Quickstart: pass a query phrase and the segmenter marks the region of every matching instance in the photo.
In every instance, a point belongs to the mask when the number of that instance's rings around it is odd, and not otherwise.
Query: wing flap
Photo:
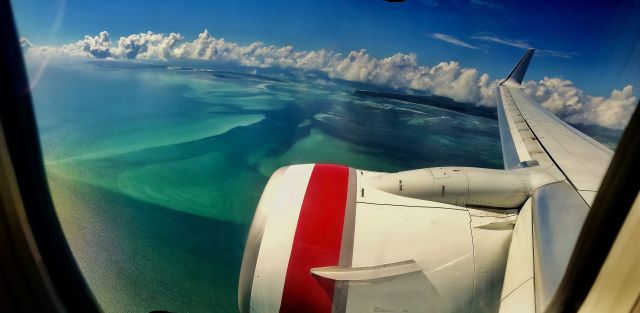
[[[532,206],[531,211],[533,230],[533,247],[534,279],[536,306],[540,312],[543,312],[557,291],[571,257],[572,252],[581,230],[585,219],[590,209],[581,196],[566,182],[557,182],[540,187],[532,196]]]

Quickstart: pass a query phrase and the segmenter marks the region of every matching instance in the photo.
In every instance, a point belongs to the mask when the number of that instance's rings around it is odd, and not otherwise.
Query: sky
[[[291,46],[296,51],[327,51],[345,56],[351,52],[366,49],[367,56],[378,60],[398,54],[415,55],[416,63],[433,69],[442,62],[456,61],[460,68],[471,68],[477,71],[477,81],[486,72],[492,81],[502,78],[508,73],[526,48],[535,47],[537,51],[526,78],[548,86],[567,85],[566,81],[589,97],[615,98],[612,92],[633,86],[628,92],[637,98],[640,82],[640,24],[633,19],[640,14],[640,1],[583,1],[579,3],[539,1],[462,0],[456,1],[422,0],[408,0],[404,3],[388,3],[381,0],[359,0],[289,1],[274,0],[218,1],[203,0],[189,1],[162,0],[154,1],[130,0],[96,1],[78,0],[21,0],[12,2],[20,35],[28,39],[30,44],[38,46],[61,46],[82,40],[87,35],[93,37],[106,30],[111,45],[118,45],[118,38],[151,31],[155,34],[179,34],[183,42],[194,40],[206,29],[212,37],[244,47],[259,42],[277,47]],[[484,101],[480,96],[462,96],[455,91],[447,92],[443,86],[440,93],[458,100]],[[363,80],[358,76],[339,74],[338,79]],[[422,84],[423,88],[433,91],[439,89]],[[366,78],[375,83],[388,81]],[[399,87],[413,87],[412,82]],[[564,101],[570,104],[571,99],[565,97]]]

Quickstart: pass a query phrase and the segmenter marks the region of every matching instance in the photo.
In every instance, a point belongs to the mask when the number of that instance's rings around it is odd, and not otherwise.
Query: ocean
[[[263,188],[271,174],[282,165],[305,163],[336,163],[375,171],[396,171],[435,166],[471,166],[503,168],[497,120],[398,100],[370,97],[356,93],[358,86],[314,73],[275,71],[264,73],[259,69],[235,68],[214,69],[206,66],[104,62],[98,63],[70,61],[49,64],[39,76],[39,64],[28,64],[29,74],[34,86],[32,91],[51,194],[69,243],[80,267],[99,304],[105,312],[148,312],[154,310],[177,312],[236,312],[238,274],[248,227]]]

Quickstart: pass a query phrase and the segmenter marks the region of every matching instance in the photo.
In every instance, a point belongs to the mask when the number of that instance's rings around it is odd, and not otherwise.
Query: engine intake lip
[[[253,281],[260,248],[264,231],[266,220],[268,215],[267,208],[274,192],[278,190],[282,177],[288,166],[285,166],[274,172],[265,187],[261,198],[257,206],[247,237],[239,276],[238,295],[238,299],[239,311],[242,313],[249,312]]]

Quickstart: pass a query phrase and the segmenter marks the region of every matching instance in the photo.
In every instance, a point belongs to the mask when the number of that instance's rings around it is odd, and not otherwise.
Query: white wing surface
[[[528,97],[521,85],[535,49],[529,49],[506,79],[497,88],[497,106],[505,169],[532,168],[546,173],[558,180],[552,183],[543,184],[532,190],[530,209],[525,205],[519,217],[516,228],[531,225],[533,236],[527,240],[526,231],[520,234],[516,231],[510,249],[501,300],[500,313],[520,312],[525,308],[542,312],[552,299],[560,283],[586,216],[613,155],[612,151],[561,120]],[[526,259],[532,257],[531,263]]]
[[[561,120],[528,97],[521,88],[522,80],[535,49],[529,49],[505,81],[497,89],[497,102],[504,161],[506,169],[511,169],[535,165],[543,167],[555,166],[586,202],[590,205],[613,155],[612,151]]]

